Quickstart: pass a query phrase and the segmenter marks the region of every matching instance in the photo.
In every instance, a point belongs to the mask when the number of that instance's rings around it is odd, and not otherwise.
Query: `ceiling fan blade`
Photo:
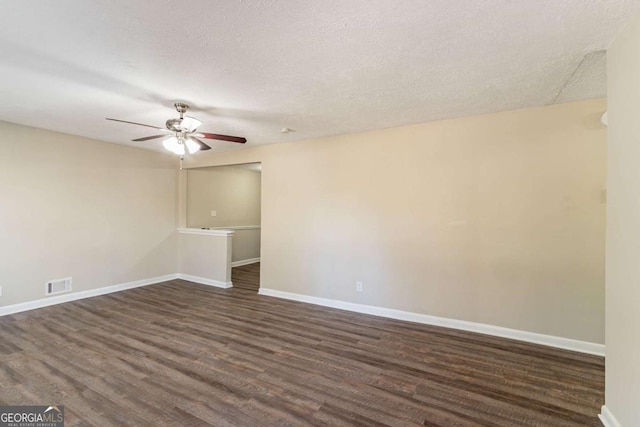
[[[192,135],[194,136],[207,139],[213,139],[239,143],[246,143],[247,140],[245,138],[225,135],[208,133],[204,132],[199,132]]]
[[[131,140],[137,142],[141,141],[145,141],[163,137],[166,137],[167,135],[168,134],[164,134],[160,135],[157,135],[145,137],[135,139]]]
[[[114,121],[119,122],[130,124],[147,127],[162,131],[168,132],[172,132],[167,129],[155,126],[137,123],[135,122],[126,121],[117,119],[110,118],[106,118],[106,120]]]
[[[198,143],[199,146],[201,151],[208,150],[212,149],[211,148],[211,147],[202,141],[192,136],[189,138],[191,139]]]

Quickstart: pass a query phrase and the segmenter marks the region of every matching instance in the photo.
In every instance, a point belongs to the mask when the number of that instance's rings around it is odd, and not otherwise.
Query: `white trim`
[[[609,411],[605,404],[601,408],[601,412],[598,416],[604,427],[621,427],[621,425],[614,416],[611,411]]]
[[[0,308],[0,316],[8,315],[40,308],[72,301],[108,294],[125,290],[154,284],[174,280],[178,278],[178,274],[171,274],[137,281],[108,286],[90,290],[68,293],[64,295],[47,297],[47,298],[1,307]]]
[[[237,267],[252,264],[261,262],[260,261],[260,257],[256,258],[248,259],[243,260],[235,261],[231,263],[231,267]]]
[[[446,318],[386,308],[323,298],[287,292],[264,288],[260,288],[258,293],[262,295],[298,301],[372,315],[419,323],[445,327],[496,336],[580,352],[600,356],[605,356],[605,346],[600,344],[541,334],[485,324],[467,321]]]
[[[206,235],[227,237],[231,236],[235,233],[233,230],[225,229],[209,229],[187,228],[178,228],[178,232],[181,234],[187,234]]]
[[[248,225],[244,226],[237,226],[217,227],[210,227],[211,230],[248,230],[261,229],[261,225]]]
[[[232,282],[223,282],[211,279],[196,276],[188,275],[181,273],[177,275],[179,279],[201,284],[211,286],[222,288],[229,288],[233,287]]]

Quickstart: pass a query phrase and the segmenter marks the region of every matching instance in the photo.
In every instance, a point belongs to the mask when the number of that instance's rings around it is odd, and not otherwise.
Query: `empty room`
[[[640,0],[377,0],[329,1],[241,0],[130,1],[30,0],[0,4],[0,427],[125,426],[640,426],[640,34]]]

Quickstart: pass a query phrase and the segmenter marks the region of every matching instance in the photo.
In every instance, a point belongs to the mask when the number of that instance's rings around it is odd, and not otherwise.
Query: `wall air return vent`
[[[48,281],[45,286],[45,295],[53,295],[57,294],[71,291],[72,287],[72,277],[67,278],[59,279]]]

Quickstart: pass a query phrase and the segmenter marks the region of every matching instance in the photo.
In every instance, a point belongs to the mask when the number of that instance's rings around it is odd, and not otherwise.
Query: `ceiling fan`
[[[182,156],[187,151],[192,154],[200,150],[208,150],[212,148],[199,138],[228,141],[238,143],[246,143],[246,138],[202,132],[196,132],[196,130],[203,122],[191,116],[185,116],[184,113],[189,109],[189,105],[177,101],[174,105],[180,117],[166,120],[165,128],[122,120],[109,118],[107,120],[125,123],[152,128],[165,133],[162,134],[139,138],[131,140],[136,142],[145,141],[159,138],[166,137],[163,141],[163,146],[168,150]]]

